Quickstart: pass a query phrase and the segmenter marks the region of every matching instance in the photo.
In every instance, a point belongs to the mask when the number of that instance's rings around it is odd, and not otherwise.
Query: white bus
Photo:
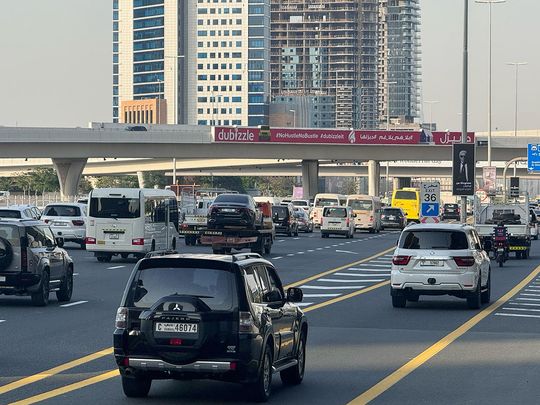
[[[174,192],[170,190],[148,189],[114,188],[93,189],[89,195],[89,203],[86,236],[86,249],[94,253],[99,262],[109,262],[113,255],[119,255],[123,258],[127,258],[130,254],[140,258],[150,251],[175,249],[179,238],[178,229],[179,224],[177,200]]]
[[[347,198],[347,196],[339,194],[331,193],[320,193],[315,196],[313,208],[310,213],[310,217],[316,226],[320,226],[321,224],[323,208],[327,206],[345,206]]]

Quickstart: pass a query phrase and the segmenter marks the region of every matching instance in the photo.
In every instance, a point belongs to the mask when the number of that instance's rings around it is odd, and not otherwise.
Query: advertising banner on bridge
[[[457,144],[453,144],[453,195],[458,196],[470,196],[474,195],[475,183],[475,167],[476,163],[475,158],[475,144],[455,143]]]
[[[328,144],[382,145],[391,145],[418,144],[420,141],[420,131],[378,131],[356,130],[326,129],[306,129],[284,128],[272,128],[261,133],[260,128],[236,127],[214,127],[214,141],[222,143],[261,143],[265,142],[276,143]]]
[[[461,132],[440,131],[432,132],[433,139],[432,140],[435,145],[451,145],[457,143],[461,143]],[[467,132],[467,143],[475,143],[475,132]]]

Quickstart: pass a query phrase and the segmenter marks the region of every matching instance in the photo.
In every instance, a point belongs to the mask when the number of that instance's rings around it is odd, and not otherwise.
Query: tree
[[[93,189],[92,185],[89,180],[85,177],[81,177],[78,187],[78,193],[86,195],[87,194]]]
[[[35,169],[19,173],[18,174],[15,180],[15,184],[21,189],[28,192],[52,192],[61,190],[60,189],[59,181],[56,172],[53,168],[41,167],[34,168]]]
[[[139,186],[137,176],[127,175],[122,176],[105,176],[99,177],[96,181],[96,188],[138,188]]]
[[[161,172],[143,172],[143,176],[145,184],[145,187],[152,188],[156,186],[161,189],[166,188],[164,187],[171,184],[171,179]]]

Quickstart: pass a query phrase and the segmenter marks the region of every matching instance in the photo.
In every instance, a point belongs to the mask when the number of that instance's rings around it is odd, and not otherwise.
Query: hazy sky
[[[111,121],[112,77],[112,0],[0,0],[2,11],[0,15],[0,125],[39,126],[86,126],[89,121]],[[540,10],[540,0],[507,0],[507,3],[493,5],[493,128],[510,130],[514,129],[515,68],[504,64],[513,61],[525,61],[529,64],[519,68],[519,129],[539,129],[540,104],[540,79],[537,73],[540,65],[540,25],[538,21]],[[441,129],[460,130],[463,24],[463,0],[421,0],[422,16],[422,76],[423,100],[435,100],[440,102],[433,105],[433,118]],[[487,130],[488,16],[488,6],[469,1],[470,16],[469,65],[469,129],[479,131]],[[429,120],[429,106],[425,105],[426,120]]]

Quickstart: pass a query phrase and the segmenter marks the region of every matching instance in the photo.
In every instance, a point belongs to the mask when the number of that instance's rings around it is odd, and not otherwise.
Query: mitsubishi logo
[[[181,306],[177,303],[176,303],[172,309],[174,311],[182,311],[183,307]]]

